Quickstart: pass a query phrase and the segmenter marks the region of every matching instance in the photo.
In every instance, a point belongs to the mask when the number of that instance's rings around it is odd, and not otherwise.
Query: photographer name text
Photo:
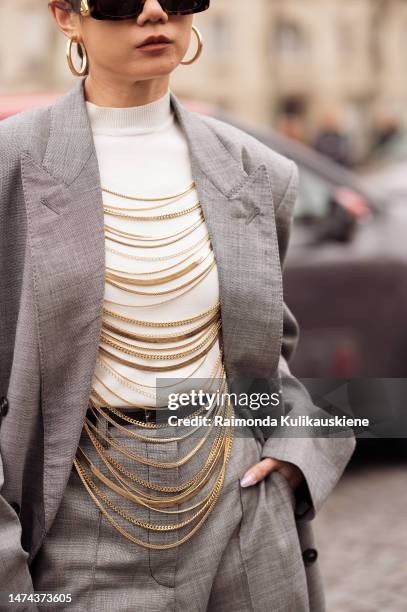
[[[238,426],[293,427],[301,427],[305,428],[314,427],[369,427],[370,423],[369,418],[355,418],[339,416],[325,417],[312,417],[307,415],[295,416],[282,416],[275,418],[270,416],[249,418],[235,417],[224,417],[223,415],[207,416],[179,417],[173,415],[168,418],[168,425],[173,426],[199,427],[220,426],[227,427]]]

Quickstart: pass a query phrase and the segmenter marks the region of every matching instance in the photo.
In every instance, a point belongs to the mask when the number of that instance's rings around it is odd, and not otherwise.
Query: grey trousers
[[[191,539],[177,548],[164,550],[149,550],[127,540],[112,527],[94,503],[73,468],[58,513],[31,568],[35,590],[43,592],[72,593],[72,603],[60,605],[57,609],[86,612],[205,612],[308,612],[309,608],[306,578],[294,516],[294,498],[287,480],[275,471],[254,487],[242,488],[239,481],[248,467],[260,460],[261,445],[253,436],[236,429],[231,456],[220,498],[207,520]],[[165,462],[178,460],[199,442],[199,438],[193,436],[188,439],[163,445],[131,439],[110,427],[109,434],[133,451]],[[208,444],[204,444],[202,453],[197,454],[192,461],[175,469],[164,470],[137,464],[138,476],[166,486],[183,482],[198,470],[207,454]],[[150,522],[180,522],[186,515],[168,516],[137,506],[114,494],[112,498],[131,514]],[[126,529],[137,537],[152,542],[170,542],[179,539],[180,532],[150,533],[140,527],[127,524]],[[82,435],[81,446],[98,466],[103,465],[86,437]],[[134,470],[135,464],[110,446],[108,452],[130,470]],[[140,427],[128,426],[133,432],[141,432]],[[186,431],[179,429],[177,435]],[[210,489],[204,488],[202,495]]]

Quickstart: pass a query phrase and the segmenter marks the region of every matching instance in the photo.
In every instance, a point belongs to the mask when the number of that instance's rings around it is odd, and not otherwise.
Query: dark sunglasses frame
[[[103,11],[103,0],[54,0],[48,3],[61,9],[72,11],[79,13],[84,16],[89,16],[98,20],[123,20],[135,18],[141,14],[143,10],[145,0],[133,0],[134,10],[131,14],[125,15],[109,15]],[[165,9],[165,0],[158,0],[163,10],[170,15],[186,15],[201,12],[207,10],[210,5],[210,0],[198,0],[195,7],[190,9],[172,10]],[[185,0],[179,0],[180,5],[185,4]],[[117,0],[117,4],[120,5],[120,0]]]

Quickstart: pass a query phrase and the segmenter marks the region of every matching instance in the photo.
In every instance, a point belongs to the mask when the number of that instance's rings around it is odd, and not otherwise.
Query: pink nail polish
[[[250,486],[256,484],[257,482],[255,475],[253,473],[249,472],[244,475],[240,482],[241,486],[244,487]]]

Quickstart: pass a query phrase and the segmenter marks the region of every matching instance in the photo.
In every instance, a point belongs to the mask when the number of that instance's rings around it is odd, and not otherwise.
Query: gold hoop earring
[[[181,61],[180,64],[185,65],[189,65],[195,62],[200,56],[202,52],[203,48],[203,39],[201,34],[197,27],[194,25],[192,25],[192,30],[194,33],[197,39],[198,46],[197,50],[195,54],[190,60],[186,61]]]
[[[68,40],[66,50],[67,61],[71,72],[75,76],[86,76],[88,73],[88,58],[86,50],[82,43],[73,38]],[[81,47],[82,53],[82,60],[81,67],[78,71],[75,66],[72,59],[72,46],[74,42]]]

